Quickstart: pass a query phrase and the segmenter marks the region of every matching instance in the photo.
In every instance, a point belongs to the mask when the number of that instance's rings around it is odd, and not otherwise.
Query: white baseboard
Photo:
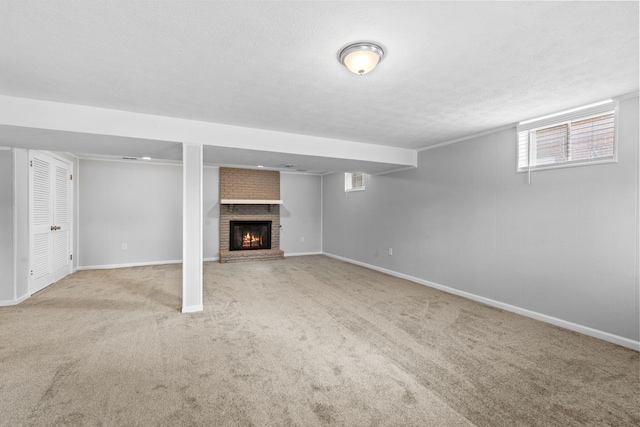
[[[170,260],[166,261],[162,261],[142,262],[122,264],[97,265],[91,266],[80,266],[75,270],[83,270],[106,269],[110,269],[123,268],[145,266],[159,265],[170,264],[175,264],[182,263],[182,260]],[[209,258],[203,258],[203,262],[217,261],[220,259],[217,257],[213,257]]]
[[[16,305],[22,302],[31,296],[29,295],[31,294],[26,294],[14,300],[4,300],[0,301],[0,307],[5,306],[9,306]]]
[[[286,253],[284,254],[285,258],[288,257],[302,256],[317,255],[323,255],[323,252],[303,252],[301,253]]]
[[[336,255],[324,252],[323,254],[329,257],[374,270],[396,277],[404,279],[449,293],[479,302],[491,306],[531,318],[576,332],[580,333],[635,350],[640,351],[640,341],[636,341],[623,337],[574,323],[533,311],[460,290],[390,270]]]
[[[182,308],[182,313],[188,313],[199,312],[203,311],[203,306],[201,303],[200,305],[188,306]]]
[[[85,270],[104,269],[108,269],[125,268],[132,267],[147,266],[168,264],[172,264],[181,263],[183,260],[170,260],[166,261],[141,262],[134,263],[118,264],[101,265],[87,266],[78,266],[77,270]]]

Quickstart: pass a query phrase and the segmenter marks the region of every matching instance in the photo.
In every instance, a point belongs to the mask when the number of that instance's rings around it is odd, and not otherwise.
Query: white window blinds
[[[615,106],[612,102],[599,105],[595,107],[545,119],[521,123],[518,127],[518,172],[555,167],[567,166],[577,164],[610,161],[615,160]]]
[[[604,115],[588,119],[573,122],[571,128],[571,136],[569,157],[573,160],[584,160],[588,161],[592,159],[603,158],[612,158],[614,154],[615,124],[615,114],[611,113]]]
[[[360,173],[345,173],[345,192],[354,191],[360,191],[365,189],[364,174]]]

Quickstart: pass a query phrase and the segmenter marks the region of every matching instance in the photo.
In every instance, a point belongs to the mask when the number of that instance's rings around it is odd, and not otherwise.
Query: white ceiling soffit
[[[638,2],[243,2],[196,1],[72,2],[7,0],[0,3],[0,95],[43,100],[238,126],[415,150],[547,114],[638,90],[639,60]],[[338,62],[337,53],[348,43],[364,40],[380,43],[385,50],[385,58],[374,71],[362,77],[352,74]]]
[[[253,163],[275,165],[296,162],[300,170],[324,173],[335,171],[358,171],[368,173],[380,173],[417,166],[417,154],[414,150],[318,137],[234,126],[85,106],[4,96],[0,95],[0,111],[4,112],[0,117],[0,145],[24,148],[44,149],[82,154],[141,157],[150,157],[154,159],[181,160],[182,143],[222,147],[227,150],[207,151],[206,162],[222,165],[237,165],[258,166]]]
[[[204,146],[203,156],[205,164],[217,166],[238,167],[249,167],[253,168],[262,167],[266,169],[294,172],[301,172],[315,174],[325,174],[333,172],[339,172],[356,171],[374,175],[388,173],[394,171],[407,169],[415,166],[409,165],[389,164],[389,163],[330,157],[308,156],[285,153],[278,153],[261,150],[252,150],[213,146]]]
[[[103,158],[140,157],[149,157],[156,159],[182,161],[182,144],[170,141],[154,141],[138,138],[131,138],[91,133],[74,132],[26,127],[0,125],[0,145],[6,145],[11,147],[73,153],[82,156],[97,157],[106,156]]]
[[[121,160],[125,157],[140,160],[148,156],[153,164],[167,162],[182,163],[182,144],[177,142],[152,140],[105,135],[0,125],[0,144],[5,144],[0,149],[21,148],[73,153],[82,158],[108,160]],[[359,171],[370,174],[379,174],[407,168],[412,166],[340,158],[299,155],[266,151],[204,145],[203,150],[204,164],[212,166],[244,167],[255,168],[262,167],[266,169],[317,174],[348,171]]]

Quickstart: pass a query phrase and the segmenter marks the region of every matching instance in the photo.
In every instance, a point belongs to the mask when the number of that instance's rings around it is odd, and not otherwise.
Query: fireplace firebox
[[[230,228],[229,251],[271,249],[271,231],[272,221],[230,221]]]

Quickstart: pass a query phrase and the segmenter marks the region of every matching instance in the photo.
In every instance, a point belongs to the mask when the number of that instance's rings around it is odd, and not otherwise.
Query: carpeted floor
[[[76,272],[17,306],[0,308],[0,424],[4,426],[318,426],[640,426],[640,358],[637,352],[324,256],[306,256],[277,261],[234,264],[205,263],[204,313],[181,314],[181,265],[173,265]]]

